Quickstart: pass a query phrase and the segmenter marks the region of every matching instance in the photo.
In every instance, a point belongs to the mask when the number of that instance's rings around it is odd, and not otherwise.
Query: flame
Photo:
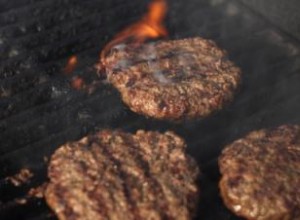
[[[74,71],[75,68],[78,62],[78,60],[77,56],[74,55],[70,57],[67,63],[67,64],[64,69],[64,73],[69,74]]]
[[[134,43],[139,44],[143,42],[147,39],[154,39],[160,37],[164,37],[168,34],[166,29],[162,23],[166,14],[167,8],[167,4],[165,0],[155,0],[149,4],[149,8],[147,13],[143,16],[141,20],[133,24],[126,28],[114,37],[113,40],[108,43],[101,52],[100,57],[101,62],[104,63],[105,57],[112,47],[130,38],[132,39]]]
[[[73,78],[72,77],[71,83],[71,87],[77,90],[79,90],[83,89],[84,84],[84,80],[82,78],[78,76],[77,76]]]

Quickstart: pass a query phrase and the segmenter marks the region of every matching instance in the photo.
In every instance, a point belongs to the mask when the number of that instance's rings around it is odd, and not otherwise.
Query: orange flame
[[[100,57],[101,62],[104,63],[105,57],[111,48],[116,45],[130,38],[132,38],[135,43],[139,44],[143,42],[147,39],[154,39],[160,37],[164,37],[168,34],[166,29],[162,23],[164,19],[167,9],[167,5],[165,0],[155,0],[151,3],[150,3],[148,12],[144,15],[142,19],[126,28],[114,37],[114,39],[107,44],[101,52]]]
[[[77,76],[75,77],[71,80],[71,87],[75,89],[80,90],[83,88],[84,84],[84,82],[82,78]]]
[[[76,56],[74,55],[70,57],[65,68],[64,67],[64,72],[67,74],[69,74],[74,71],[75,68],[78,62],[78,60]]]

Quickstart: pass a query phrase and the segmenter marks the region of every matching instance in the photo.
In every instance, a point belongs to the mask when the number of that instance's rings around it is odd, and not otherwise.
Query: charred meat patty
[[[137,219],[141,220],[146,219],[152,220],[161,219],[191,219],[195,211],[199,194],[197,184],[199,170],[194,160],[184,153],[186,146],[183,140],[172,132],[161,133],[155,132],[147,132],[139,130],[135,135],[118,131],[106,130],[86,137],[76,142],[68,143],[59,148],[52,156],[48,169],[48,174],[50,181],[45,194],[47,202],[57,215],[60,220],[70,219],[75,220],[99,220],[103,219],[118,220]]]
[[[119,45],[113,48],[111,52],[106,58],[105,62],[108,81],[114,85],[120,92],[123,100],[129,107],[134,112],[159,119],[172,120],[179,120],[205,117],[222,108],[224,104],[232,100],[234,93],[237,88],[240,81],[241,70],[227,59],[226,52],[217,47],[213,41],[203,39],[199,37],[179,40],[171,40],[148,43],[138,47],[130,47],[123,45]]]
[[[225,148],[219,160],[219,164],[222,177],[220,184],[221,194],[225,202],[226,206],[238,215],[253,220],[300,220],[300,126],[285,125],[272,129],[266,129],[252,132],[245,137],[234,142]]]

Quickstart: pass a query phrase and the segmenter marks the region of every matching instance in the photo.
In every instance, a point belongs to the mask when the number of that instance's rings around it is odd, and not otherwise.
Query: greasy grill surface
[[[198,36],[210,38],[216,41],[219,46],[227,50],[231,59],[240,66],[243,72],[241,88],[232,104],[222,111],[207,119],[181,125],[159,122],[138,116],[130,112],[122,103],[117,92],[108,85],[100,85],[93,94],[89,95],[71,88],[69,84],[70,76],[62,75],[61,70],[69,56],[75,54],[79,56],[79,64],[74,74],[82,76],[91,81],[94,77],[93,65],[97,60],[99,51],[116,32],[139,17],[146,9],[147,2],[136,0],[132,1],[118,0],[39,0],[7,1],[0,2],[0,161],[0,219],[56,219],[41,199],[28,199],[26,204],[21,205],[15,200],[26,197],[27,190],[46,181],[46,164],[43,157],[49,157],[58,146],[69,140],[79,139],[89,132],[106,127],[112,128],[119,127],[131,132],[140,129],[166,130],[172,129],[185,138],[188,144],[188,150],[197,160],[203,171],[204,176],[201,185],[203,191],[199,208],[199,219],[238,219],[225,208],[218,194],[217,183],[219,179],[216,158],[224,145],[252,130],[288,123],[300,123],[300,89],[299,85],[300,77],[299,42],[286,36],[263,19],[234,0],[205,0],[170,1],[168,17],[166,21],[171,38],[179,38]],[[15,188],[5,177],[15,174],[23,167],[27,167],[34,173],[34,177],[27,183]]]

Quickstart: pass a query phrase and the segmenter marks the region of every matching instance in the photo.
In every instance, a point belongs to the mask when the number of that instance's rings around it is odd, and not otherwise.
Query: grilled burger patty
[[[223,152],[219,160],[219,164],[222,177],[220,184],[221,193],[227,207],[240,216],[253,220],[300,220],[300,126],[281,126],[274,129],[266,129],[252,132],[245,137],[230,144]]]
[[[213,112],[222,108],[224,104],[232,99],[235,91],[240,81],[241,70],[227,59],[226,53],[216,46],[215,42],[197,37],[188,39],[161,41],[154,43],[148,43],[136,48],[128,47],[121,45],[115,47],[105,60],[108,79],[120,92],[123,100],[130,108],[132,111],[152,117],[160,119],[176,120],[196,118],[197,117],[205,117]]]
[[[185,154],[186,145],[183,140],[172,132],[167,132],[163,134],[156,132],[147,132],[140,130],[134,135],[117,131],[106,130],[86,137],[76,142],[68,143],[59,148],[52,156],[48,170],[50,181],[45,194],[47,202],[61,220],[69,219],[88,220],[102,219],[119,220],[136,219],[140,220],[147,219],[151,220],[162,219],[191,219],[195,211],[198,195],[197,180],[199,172],[195,161]]]

